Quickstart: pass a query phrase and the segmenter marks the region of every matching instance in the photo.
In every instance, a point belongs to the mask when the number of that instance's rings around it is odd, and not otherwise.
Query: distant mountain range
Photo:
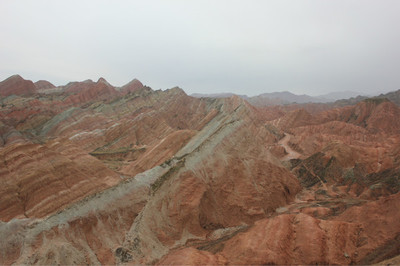
[[[318,96],[310,96],[305,94],[299,95],[287,91],[282,92],[264,93],[256,96],[250,97],[246,95],[236,95],[244,99],[256,106],[264,106],[277,105],[297,103],[301,104],[308,103],[323,103],[334,102],[338,100],[344,99],[348,99],[359,96],[361,93],[351,91],[335,92],[330,93]],[[231,93],[202,94],[196,93],[190,96],[198,98],[204,97],[217,98],[228,98],[237,94]]]
[[[257,96],[251,97],[247,100],[252,104],[257,106],[279,104],[304,103],[324,103],[332,101],[325,98],[319,97],[313,97],[308,95],[302,94],[304,95],[297,95],[287,91],[283,91],[285,92],[279,92],[267,93],[261,94]]]
[[[240,95],[233,93],[229,93],[230,92],[226,93],[218,93],[210,94],[194,93],[189,96],[191,96],[197,98],[228,98],[236,95],[244,99],[248,99],[249,97],[246,95]]]
[[[330,92],[332,93],[324,94],[317,97],[335,101],[343,99],[347,99],[359,96],[372,96],[370,95],[365,93],[361,93],[353,91],[342,91],[338,92]]]

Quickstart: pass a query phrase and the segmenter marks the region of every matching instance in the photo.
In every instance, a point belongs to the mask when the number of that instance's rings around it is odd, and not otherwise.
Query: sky
[[[75,0],[56,1],[30,0],[0,0],[0,81],[16,73],[33,81],[44,79],[56,85],[63,85],[71,81],[96,80],[102,76],[114,86],[121,86],[136,78],[154,89],[166,89],[178,86],[188,93],[213,93],[230,92],[252,96],[266,92],[289,91],[298,94],[318,95],[338,91],[354,91],[370,94],[381,93],[400,89],[400,1],[391,0],[295,0],[291,1],[245,0],[241,1],[231,0],[158,0],[129,1]]]

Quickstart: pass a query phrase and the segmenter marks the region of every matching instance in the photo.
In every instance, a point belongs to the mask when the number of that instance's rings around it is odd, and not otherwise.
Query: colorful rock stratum
[[[123,87],[114,87],[105,80],[74,82],[58,87],[46,81],[31,82],[17,75],[0,82],[0,264],[197,264],[367,264],[400,262],[400,107],[386,98],[373,98],[342,107],[333,105],[307,106],[255,107],[237,96],[221,99],[188,97],[181,88],[155,91],[135,79]]]

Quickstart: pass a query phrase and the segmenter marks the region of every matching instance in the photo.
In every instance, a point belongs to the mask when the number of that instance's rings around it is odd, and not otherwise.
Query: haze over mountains
[[[400,265],[400,33],[400,0],[360,0],[340,1],[291,0],[245,1],[218,0],[176,1],[155,0],[149,1],[60,1],[0,0],[0,33],[0,265],[351,265]]]
[[[301,95],[297,95],[287,91],[282,92],[265,93],[250,97],[246,95],[237,95],[253,104],[258,105],[265,105],[284,104],[297,103],[301,104],[306,103],[325,103],[337,101],[337,100],[353,98],[359,96],[366,96],[368,95],[351,91],[335,92],[313,97],[305,94]],[[203,97],[220,98],[227,98],[237,94],[229,93],[205,94],[195,93],[190,95],[199,98]]]
[[[135,79],[121,87],[115,87],[104,79],[72,82],[58,88],[43,80],[34,83],[17,75],[0,82],[0,256],[0,264],[173,264],[177,265],[232,264],[363,264],[399,262],[400,211],[400,90],[371,98],[360,97],[327,104],[317,103],[254,106],[246,99],[233,95],[227,98],[199,98],[188,96],[182,89],[175,87],[164,91],[154,90]]]
[[[308,95],[297,95],[287,91],[282,92],[264,93],[256,96],[250,97],[246,95],[237,95],[255,105],[259,106],[276,105],[296,103],[302,104],[305,103],[325,103],[362,96],[366,97],[368,96],[359,93],[350,91],[334,92],[327,94],[313,97]],[[64,86],[57,87],[45,80],[41,80],[29,85],[25,91],[21,91],[17,88],[15,92],[8,91],[13,84],[22,84],[25,82],[32,82],[24,80],[20,75],[14,75],[1,82],[0,87],[1,88],[0,93],[4,96],[13,94],[21,95],[34,93],[35,91],[42,92],[45,90],[51,89],[60,91],[67,90],[72,90],[68,87],[74,86],[74,84],[79,84],[79,82],[71,82]],[[204,97],[219,98],[228,98],[237,94],[231,93],[225,93],[207,94],[195,93],[190,96],[198,98]],[[117,89],[126,93],[135,89],[133,88],[144,86],[141,82],[135,79],[129,83]],[[102,82],[111,87],[113,86],[101,77],[98,82]],[[85,83],[93,83],[93,80],[86,80]],[[132,87],[129,90],[128,87]]]

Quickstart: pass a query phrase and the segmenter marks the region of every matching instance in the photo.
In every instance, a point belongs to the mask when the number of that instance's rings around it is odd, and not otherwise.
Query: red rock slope
[[[188,96],[179,88],[162,91],[154,91],[135,80],[122,88],[115,88],[104,80],[77,82],[30,96],[15,96],[2,99],[0,114],[0,195],[3,200],[0,206],[0,264],[7,264],[232,264],[371,264],[398,256],[399,237],[400,145],[398,120],[399,108],[385,100],[367,100],[354,106],[331,109],[320,107],[318,112],[306,106],[300,110],[295,107],[257,109],[238,97],[226,99],[196,99]]]
[[[48,81],[44,80],[40,80],[34,83],[37,90],[43,90],[52,89],[56,87],[51,83]]]
[[[4,97],[4,96],[17,95],[31,95],[35,93],[36,92],[36,88],[33,82],[28,80],[24,80],[21,76],[17,75],[14,75],[0,82],[0,95]]]

